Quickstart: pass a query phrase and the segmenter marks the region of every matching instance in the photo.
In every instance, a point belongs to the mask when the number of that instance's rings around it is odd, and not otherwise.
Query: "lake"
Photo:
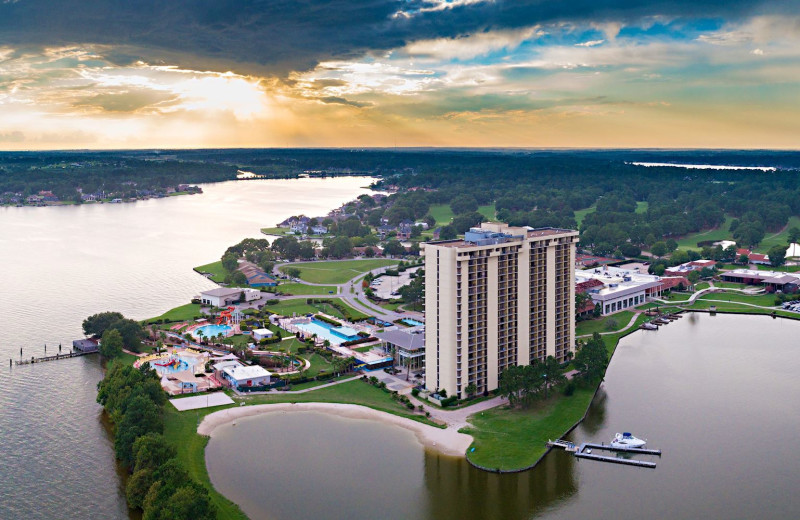
[[[520,519],[540,518],[687,519],[705,518],[778,519],[797,517],[800,505],[796,492],[800,459],[795,441],[800,420],[800,396],[798,342],[800,322],[757,316],[690,314],[658,331],[634,333],[622,340],[586,421],[570,436],[574,441],[608,442],[616,432],[631,431],[663,451],[663,458],[640,457],[658,461],[654,470],[576,459],[563,451],[554,451],[532,471],[504,476],[472,469],[464,460],[441,456],[421,448],[412,434],[389,426],[317,413],[281,413],[249,418],[227,426],[209,442],[206,455],[209,473],[217,488],[237,503],[254,519],[329,518]]]
[[[190,300],[198,292],[216,285],[192,271],[192,267],[218,260],[227,247],[246,237],[259,237],[261,227],[271,227],[292,214],[322,215],[365,192],[370,178],[343,177],[334,179],[256,180],[203,185],[204,194],[125,203],[35,208],[0,207],[0,275],[3,296],[0,300],[0,363],[4,363],[5,378],[0,388],[0,519],[47,519],[126,518],[128,514],[120,481],[115,467],[111,441],[102,421],[101,407],[95,403],[96,385],[103,375],[99,359],[93,356],[28,366],[8,367],[9,358],[19,359],[21,346],[26,357],[43,355],[45,343],[52,355],[60,342],[68,350],[72,340],[81,337],[81,321],[90,314],[115,309],[136,320],[151,317]]]

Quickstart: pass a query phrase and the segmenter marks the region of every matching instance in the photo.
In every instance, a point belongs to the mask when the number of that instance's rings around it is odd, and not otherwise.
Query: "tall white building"
[[[497,388],[499,375],[507,366],[529,364],[533,358],[542,360],[551,355],[564,362],[574,350],[575,254],[578,231],[549,228],[533,229],[512,227],[499,223],[485,223],[465,233],[465,239],[424,243],[426,287],[426,387],[430,390],[445,389],[449,395],[465,395],[466,386],[474,384],[478,393]]]

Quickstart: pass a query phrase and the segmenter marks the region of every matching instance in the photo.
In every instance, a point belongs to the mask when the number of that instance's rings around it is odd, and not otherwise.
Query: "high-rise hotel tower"
[[[533,358],[542,360],[551,355],[563,362],[574,349],[575,256],[578,231],[564,229],[511,227],[500,223],[485,223],[466,233],[464,239],[425,243],[426,387],[432,391],[444,388],[449,395],[466,396],[465,389],[473,383],[478,393],[497,388],[499,375],[507,366],[529,364]]]

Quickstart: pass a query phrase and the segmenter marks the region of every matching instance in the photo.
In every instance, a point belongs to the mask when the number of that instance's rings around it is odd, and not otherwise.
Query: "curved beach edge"
[[[412,420],[359,405],[338,403],[275,403],[229,408],[212,413],[206,416],[197,429],[198,434],[213,437],[216,429],[220,426],[233,422],[237,419],[270,413],[299,411],[328,413],[336,416],[357,419],[375,420],[404,428],[413,432],[420,443],[426,447],[448,456],[465,457],[467,450],[473,441],[472,437],[466,434],[460,433],[451,428],[441,429]]]

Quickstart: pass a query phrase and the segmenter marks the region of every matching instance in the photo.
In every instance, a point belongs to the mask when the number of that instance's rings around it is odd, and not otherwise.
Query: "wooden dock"
[[[33,357],[24,359],[14,360],[14,365],[25,365],[59,360],[89,355],[97,353],[97,351],[91,352],[71,351],[67,353],[61,353],[49,356],[39,357]]]
[[[577,445],[569,441],[565,441],[559,440],[546,442],[548,447],[557,447],[572,453],[575,457],[579,458],[604,462],[648,468],[652,469],[656,467],[656,462],[592,454],[591,450],[602,450],[622,453],[652,455],[661,456],[661,450],[655,450],[639,448],[619,448],[604,444],[588,443]]]

